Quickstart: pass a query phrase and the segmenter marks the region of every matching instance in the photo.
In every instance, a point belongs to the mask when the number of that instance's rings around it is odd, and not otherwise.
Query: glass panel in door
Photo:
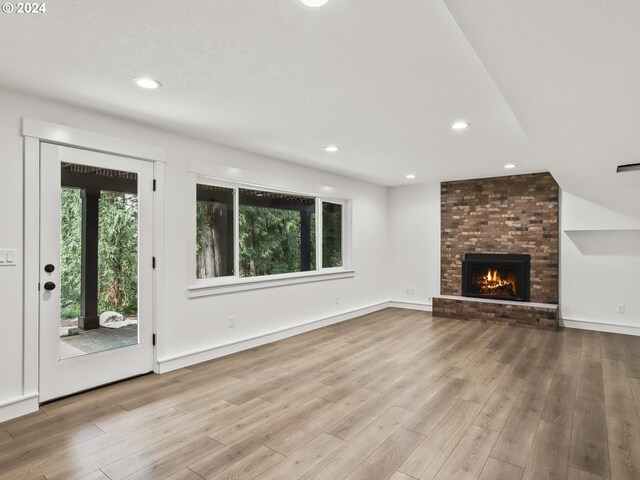
[[[59,360],[62,360],[133,345],[139,343],[138,324],[138,177],[136,173],[71,163],[61,162],[60,225],[60,330]]]

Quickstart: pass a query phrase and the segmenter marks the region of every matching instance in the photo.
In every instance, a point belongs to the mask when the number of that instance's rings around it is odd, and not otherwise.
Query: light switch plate
[[[0,249],[0,266],[16,266],[16,260],[17,250],[15,249]]]

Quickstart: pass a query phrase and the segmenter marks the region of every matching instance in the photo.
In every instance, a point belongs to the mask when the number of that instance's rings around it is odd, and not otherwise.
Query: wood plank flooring
[[[118,479],[223,480],[429,480],[640,479],[640,337],[571,330],[548,332],[436,318],[425,312],[390,309],[254,349],[159,376],[149,375],[44,405],[39,412],[0,424],[0,480],[114,480]]]

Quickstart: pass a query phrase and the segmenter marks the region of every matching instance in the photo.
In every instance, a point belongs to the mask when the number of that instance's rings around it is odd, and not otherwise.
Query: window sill
[[[355,270],[349,269],[342,269],[325,272],[308,272],[260,277],[256,277],[237,279],[230,279],[219,283],[211,284],[193,285],[188,287],[188,298],[194,298],[262,289],[332,280],[348,278],[353,278],[355,275]]]

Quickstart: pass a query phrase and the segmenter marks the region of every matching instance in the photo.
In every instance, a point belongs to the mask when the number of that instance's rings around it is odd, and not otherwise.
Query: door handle
[[[53,282],[49,281],[44,284],[44,289],[48,291],[54,290],[56,288],[56,284]]]
[[[52,273],[55,269],[55,266],[51,264],[47,264],[44,268],[44,271],[48,273]]]

